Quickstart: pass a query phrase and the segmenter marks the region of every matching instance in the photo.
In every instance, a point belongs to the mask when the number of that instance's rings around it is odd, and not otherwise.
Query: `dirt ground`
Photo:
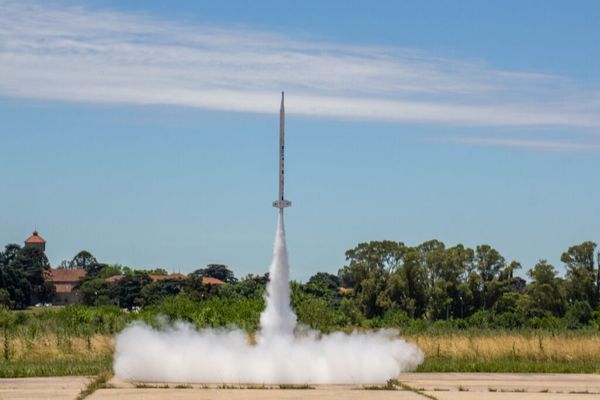
[[[367,390],[363,385],[314,385],[312,389],[281,389],[277,386],[262,388],[250,385],[228,385],[227,389],[219,388],[220,385],[180,385],[172,383],[134,383],[122,381],[114,378],[110,381],[111,388],[98,390],[87,399],[93,400],[108,399],[139,400],[151,400],[158,399],[181,400],[193,399],[202,400],[212,399],[216,400],[309,399],[337,400],[344,399],[362,399],[385,400],[389,399],[410,400],[426,399],[451,400],[579,400],[600,399],[600,375],[578,374],[498,374],[476,373],[411,373],[401,375],[400,382],[416,390],[416,392],[405,390],[392,391],[384,390]],[[82,388],[89,382],[89,378],[80,377],[0,379],[0,400],[46,399],[75,399]]]

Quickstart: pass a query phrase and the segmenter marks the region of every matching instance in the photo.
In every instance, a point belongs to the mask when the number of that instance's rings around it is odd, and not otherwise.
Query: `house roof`
[[[47,279],[53,282],[70,283],[76,283],[80,279],[86,275],[86,271],[82,267],[77,269],[50,269],[48,273]]]
[[[221,280],[216,278],[210,277],[202,277],[202,284],[207,285],[222,285],[226,283]]]
[[[181,280],[189,279],[187,278],[189,277],[180,273],[174,273],[167,275],[149,275],[153,282],[170,279]],[[202,277],[202,284],[207,285],[222,285],[226,283],[219,279],[210,277]]]
[[[25,241],[26,244],[44,244],[47,242],[38,234],[37,230],[34,230],[32,235],[27,239]]]

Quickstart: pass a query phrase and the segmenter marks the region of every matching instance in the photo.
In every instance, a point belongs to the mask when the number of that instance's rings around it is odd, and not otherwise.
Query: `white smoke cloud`
[[[275,335],[254,345],[249,344],[246,332],[240,330],[212,329],[197,330],[189,324],[180,323],[166,330],[156,330],[141,324],[130,326],[120,333],[117,339],[114,368],[117,377],[128,380],[158,382],[276,384],[285,383],[295,384],[314,383],[380,383],[399,376],[403,372],[415,369],[423,361],[423,355],[417,347],[402,340],[394,330],[347,334],[340,332],[319,336],[313,332],[303,336]]]
[[[261,316],[261,330],[257,333],[256,344],[251,344],[245,331],[226,329],[209,329],[197,330],[190,324],[181,322],[159,331],[140,323],[128,327],[117,336],[115,355],[114,370],[117,377],[130,380],[163,382],[226,383],[280,384],[331,383],[380,383],[398,377],[400,373],[415,369],[423,360],[423,355],[418,347],[401,339],[396,330],[383,330],[375,332],[346,334],[341,332],[324,335],[308,330],[295,333],[296,317],[290,307],[289,267],[287,256],[283,211],[280,212],[266,298],[266,307]]]

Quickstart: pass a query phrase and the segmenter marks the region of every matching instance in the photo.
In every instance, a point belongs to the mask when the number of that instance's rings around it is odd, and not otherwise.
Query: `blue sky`
[[[226,2],[66,1],[30,2],[0,0],[0,183],[0,243],[21,242],[35,226],[48,241],[47,254],[54,265],[86,248],[103,261],[188,272],[211,262],[227,263],[239,275],[265,272],[270,260],[277,211],[269,205],[276,196],[279,91],[287,90],[287,195],[295,204],[286,215],[293,278],[304,280],[317,271],[335,272],[344,262],[344,252],[362,240],[398,239],[412,245],[435,237],[449,245],[491,243],[509,260],[520,260],[527,269],[542,257],[560,267],[559,254],[571,244],[600,238],[598,171],[600,167],[600,30],[594,16],[600,15],[600,4],[591,1],[405,2]]]

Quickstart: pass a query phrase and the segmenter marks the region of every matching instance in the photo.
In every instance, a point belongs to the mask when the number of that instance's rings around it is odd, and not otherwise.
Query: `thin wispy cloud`
[[[422,51],[374,46],[353,46],[288,37],[284,35],[229,26],[208,25],[166,20],[148,16],[27,2],[0,0],[0,92],[2,96],[70,101],[190,106],[208,109],[263,113],[276,113],[276,92],[283,90],[291,93],[288,99],[290,113],[347,119],[489,126],[535,126],[568,127],[594,132],[600,127],[600,94],[564,77],[521,71],[498,70],[480,62],[440,58]]]
[[[590,152],[595,153],[600,152],[600,145],[591,143],[569,141],[563,140],[526,139],[512,138],[467,137],[451,137],[447,138],[437,138],[433,140],[440,142],[453,143],[472,145],[500,147],[517,148],[538,151],[565,152]]]

